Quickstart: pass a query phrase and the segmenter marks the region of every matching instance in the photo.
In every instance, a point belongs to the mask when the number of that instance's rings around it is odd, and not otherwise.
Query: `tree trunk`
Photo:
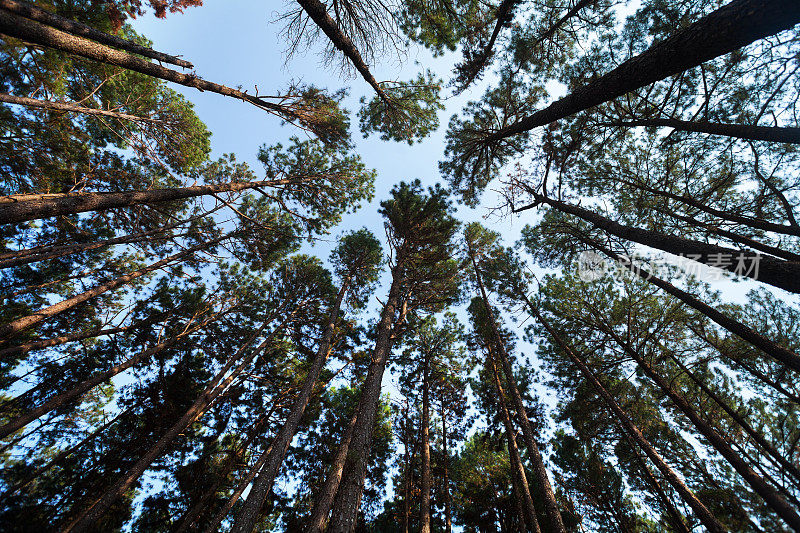
[[[29,423],[57,408],[63,406],[68,402],[78,398],[93,388],[151,356],[160,352],[200,329],[219,317],[223,313],[217,313],[203,322],[192,326],[187,325],[185,330],[179,334],[137,354],[125,361],[80,383],[71,389],[57,394],[39,406],[28,411],[0,427],[0,439],[4,438],[25,426]]]
[[[789,262],[755,253],[724,247],[644,229],[623,225],[589,210],[534,193],[535,201],[545,203],[564,213],[578,217],[615,236],[679,256],[685,257],[706,265],[710,265],[795,293],[800,293],[800,263]],[[746,267],[754,264],[758,265],[756,269]]]
[[[0,340],[6,340],[14,337],[22,331],[68,310],[78,305],[126,284],[149,273],[153,272],[173,262],[184,258],[218,243],[234,234],[230,233],[194,246],[159,261],[148,266],[118,277],[108,282],[100,284],[84,292],[45,308],[40,309],[29,315],[17,319],[0,327]]]
[[[325,34],[338,50],[346,56],[367,83],[371,85],[380,98],[388,104],[393,103],[381,86],[372,75],[356,47],[348,36],[344,34],[328,13],[325,5],[319,0],[297,0],[302,9],[306,12],[313,21]]]
[[[422,409],[421,432],[421,484],[420,507],[420,529],[421,533],[430,533],[431,529],[430,502],[431,482],[430,459],[430,442],[429,437],[430,415],[430,401],[429,362],[427,354],[423,356],[422,383]]]
[[[247,182],[232,182],[219,184],[134,191],[108,192],[88,192],[41,194],[25,194],[0,197],[0,224],[8,224],[78,213],[153,204],[227,192],[234,192],[261,187],[269,187],[299,183],[306,180],[298,179],[267,180]]]
[[[675,119],[652,118],[648,119],[637,119],[629,121],[618,121],[601,123],[602,126],[625,127],[666,127],[681,131],[702,133],[732,137],[750,140],[783,143],[800,144],[800,128],[794,127],[774,127],[738,124],[715,123],[702,121],[696,122]]]
[[[800,356],[758,333],[744,324],[732,319],[686,292],[666,281],[656,277],[646,270],[638,266],[634,266],[623,260],[615,253],[604,246],[588,239],[582,240],[587,244],[602,252],[623,265],[632,272],[641,278],[655,285],[709,318],[716,323],[731,333],[750,343],[783,364],[796,371],[800,371]]]
[[[226,86],[204,80],[193,74],[184,74],[148,61],[124,51],[118,50],[78,36],[70,34],[0,9],[0,33],[28,42],[55,49],[96,61],[116,66],[167,81],[176,83],[203,91],[208,91],[243,100],[290,121],[300,119],[300,115],[289,107],[267,101],[263,99]]]
[[[496,353],[503,369],[510,392],[513,404],[519,420],[534,472],[536,476],[536,484],[540,497],[544,504],[550,527],[548,531],[556,533],[564,533],[565,530],[545,465],[536,441],[534,432],[527,415],[527,412],[516,384],[512,368],[495,320],[474,252],[470,247],[469,253],[481,297],[484,304],[496,348]]]
[[[494,351],[487,347],[488,357],[487,362],[491,369],[498,396],[497,398],[505,428],[508,449],[512,471],[512,477],[515,481],[515,494],[518,507],[524,510],[524,514],[520,514],[520,522],[528,524],[528,529],[536,533],[541,531],[526,475],[516,443],[515,430],[513,426],[507,405],[505,395],[494,360]]]
[[[664,507],[674,530],[680,533],[691,533],[679,512],[665,492],[662,486],[639,453],[637,444],[619,421],[617,421],[620,432],[630,447],[642,472],[645,481],[654,491],[658,499]]]
[[[770,485],[760,476],[753,469],[740,455],[735,452],[724,438],[706,421],[698,415],[683,396],[675,391],[670,384],[665,380],[626,342],[620,338],[612,331],[607,331],[618,344],[638,365],[649,378],[669,397],[672,402],[692,423],[699,432],[706,438],[716,451],[720,453],[764,501],[775,512],[791,527],[795,530],[800,531],[800,516],[785,500],[774,487]]]
[[[560,18],[538,37],[534,46],[538,46],[554,35],[556,31],[564,25],[564,23],[579,13],[583,8],[587,7],[596,0],[578,0],[574,6],[564,15]]]
[[[164,124],[164,121],[151,118],[113,111],[82,106],[74,103],[42,100],[26,97],[17,96],[4,93],[0,93],[0,102],[20,105],[52,111],[59,112],[69,112],[95,116],[99,116],[112,118],[120,120],[126,120],[138,122],[147,122],[159,124]],[[9,0],[0,0],[1,3]]]
[[[185,68],[192,69],[193,65],[189,62],[174,56],[162,53],[143,46],[131,41],[98,30],[92,27],[55,14],[28,3],[15,0],[0,0],[0,8],[11,12],[28,19],[34,20],[71,34],[80,36],[88,39],[162,62],[179,66]]]
[[[270,446],[270,452],[263,467],[255,479],[249,494],[237,515],[230,533],[249,533],[254,530],[260,516],[262,508],[272,488],[287,451],[300,423],[322,370],[332,349],[332,342],[342,302],[350,286],[350,277],[343,281],[334,304],[330,310],[324,332],[310,369],[300,392],[286,420]]]
[[[410,509],[411,483],[411,460],[409,452],[411,438],[409,432],[408,427],[409,423],[407,401],[404,415],[404,464],[405,468],[404,477],[404,490],[403,513],[403,533],[409,533]]]
[[[325,529],[325,525],[342,479],[349,449],[356,426],[359,411],[356,406],[334,457],[331,463],[325,483],[315,499],[306,533],[322,533]]]
[[[371,357],[371,362],[364,383],[358,406],[358,420],[351,440],[345,472],[335,499],[332,515],[327,533],[350,533],[355,524],[360,503],[371,447],[377,413],[379,405],[382,380],[388,357],[391,351],[394,338],[392,334],[395,323],[395,314],[398,310],[404,265],[403,259],[398,257],[396,266],[392,269],[392,284],[376,330],[376,341]],[[404,311],[400,311],[399,325],[404,319]]]
[[[496,22],[489,39],[481,51],[476,55],[457,68],[457,71],[464,71],[464,80],[458,80],[457,91],[458,93],[462,92],[478,77],[494,54],[493,48],[502,28],[513,18],[514,8],[520,3],[519,0],[502,0],[500,4],[496,9]]]
[[[726,533],[726,529],[680,478],[677,474],[663,459],[625,413],[587,365],[565,342],[550,324],[532,304],[528,302],[531,313],[538,319],[569,358],[579,369],[586,379],[591,382],[599,394],[623,426],[649,458],[659,469],[667,480],[693,510],[703,525],[712,533]]]
[[[509,126],[487,135],[485,142],[497,141],[550,123],[590,108],[673,75],[683,72],[715,58],[739,49],[753,42],[791,28],[800,21],[800,4],[794,0],[734,0],[664,40],[656,43],[640,54],[624,62],[610,72],[576,90],[545,108]]]
[[[282,331],[286,323],[292,319],[302,305],[298,304],[294,310],[275,328],[255,350],[241,361],[226,378],[225,375],[240,358],[247,348],[261,333],[268,324],[266,321],[226,362],[192,405],[176,423],[121,477],[99,498],[75,518],[70,524],[63,529],[63,533],[81,533],[91,530],[96,522],[101,519],[116,501],[133,486],[154,461],[164,453],[173,440],[202,415],[206,410],[230,385],[267,345],[277,333]]]
[[[445,533],[452,533],[452,506],[449,475],[449,454],[446,423],[446,410],[444,397],[442,397],[440,407],[442,423],[442,451],[443,473],[444,506],[445,518]]]

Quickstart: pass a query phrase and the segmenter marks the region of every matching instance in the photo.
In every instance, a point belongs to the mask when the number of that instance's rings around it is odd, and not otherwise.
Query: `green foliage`
[[[437,80],[430,70],[424,74],[420,73],[416,79],[409,82],[386,86],[384,90],[389,100],[384,100],[380,95],[376,95],[367,103],[365,97],[360,98],[362,106],[358,113],[362,134],[366,137],[371,133],[379,132],[381,140],[393,140],[399,142],[406,142],[410,145],[427,137],[440,126],[437,111],[445,109],[440,100],[440,90],[441,80]]]

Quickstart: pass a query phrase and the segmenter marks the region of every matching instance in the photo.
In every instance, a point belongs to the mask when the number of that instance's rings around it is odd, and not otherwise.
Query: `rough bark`
[[[607,330],[617,343],[637,364],[650,379],[669,397],[672,402],[692,423],[695,427],[707,440],[728,462],[762,499],[774,511],[792,528],[800,531],[800,516],[786,501],[775,488],[765,481],[728,443],[708,422],[698,415],[683,395],[679,394],[638,352],[611,330]]]
[[[638,428],[621,408],[584,361],[566,343],[558,333],[533,305],[529,301],[529,310],[542,324],[548,332],[590,383],[592,383],[595,389],[640,448],[657,467],[685,502],[690,506],[706,529],[713,533],[726,533],[726,529],[680,478],[676,472],[670,467],[647,440]]]
[[[788,349],[763,336],[744,324],[729,317],[686,292],[666,281],[656,277],[646,270],[622,260],[618,255],[601,244],[587,239],[584,242],[624,265],[629,270],[641,278],[653,284],[691,307],[707,317],[731,333],[748,342],[776,360],[796,371],[800,371],[800,356]]]
[[[270,102],[261,97],[250,95],[242,91],[204,80],[193,74],[185,74],[164,67],[131,54],[42,24],[36,21],[25,18],[4,10],[0,10],[0,33],[5,35],[93,60],[141,73],[149,76],[205,91],[213,92],[245,101],[288,120],[297,120],[301,118],[299,114],[286,106]]]
[[[228,374],[229,370],[239,361],[242,355],[269,323],[265,322],[226,362],[192,405],[174,425],[161,436],[157,442],[144,453],[128,471],[114,482],[104,493],[62,530],[63,533],[81,533],[92,530],[96,522],[101,519],[116,501],[133,486],[154,461],[164,453],[176,437],[184,431],[205,412],[210,405],[217,399],[268,344],[277,332],[282,331],[283,327],[299,310],[298,305],[282,322],[251,354],[246,357]]]
[[[421,533],[430,533],[431,529],[431,512],[430,503],[431,483],[430,446],[429,430],[430,422],[430,402],[429,363],[428,356],[426,353],[423,357],[422,382],[422,407],[421,434],[421,473],[420,516],[420,528]]]
[[[89,192],[17,195],[0,197],[0,224],[8,224],[77,213],[135,206],[145,204],[153,204],[227,192],[236,192],[259,187],[269,187],[300,183],[303,179],[284,179],[246,182],[232,182],[220,184],[133,191],[113,192]]]
[[[28,411],[0,427],[0,439],[4,438],[27,425],[38,418],[67,403],[80,397],[85,393],[138,363],[170,347],[203,327],[218,317],[219,313],[206,320],[193,326],[189,326],[179,334],[137,354],[124,362],[81,382],[73,388],[57,394],[39,406]]]
[[[196,245],[176,254],[170,256],[148,266],[118,277],[108,282],[100,284],[84,292],[45,308],[40,309],[32,314],[22,317],[0,327],[0,339],[8,339],[17,335],[22,331],[72,308],[80,304],[126,284],[149,273],[153,272],[175,261],[180,260],[230,237],[231,233],[207,242]]]
[[[536,478],[536,484],[539,495],[544,505],[549,524],[549,532],[564,533],[565,530],[561,516],[542,456],[537,444],[534,432],[527,415],[527,411],[515,382],[513,371],[493,314],[474,251],[470,248],[469,253],[481,298],[485,307],[495,346],[497,358],[500,362],[508,385],[511,397],[523,434],[525,442]]]
[[[359,412],[357,407],[352,414],[335,455],[331,463],[324,485],[314,500],[314,504],[307,528],[305,533],[323,533],[331,509],[343,476],[349,449],[355,430]]]
[[[125,39],[98,30],[92,27],[55,14],[28,3],[15,0],[0,0],[0,8],[28,19],[34,20],[71,34],[79,36],[110,46],[159,61],[190,69],[194,67],[191,63],[174,56],[159,52]]]
[[[584,208],[534,193],[534,197],[537,202],[544,203],[563,213],[575,216],[588,222],[594,226],[615,236],[676,255],[686,257],[703,264],[710,265],[766,283],[793,293],[800,293],[800,263],[790,262],[763,255],[746,250],[738,250],[635,227],[623,225]],[[759,267],[755,273],[751,267],[754,260]],[[741,257],[744,267],[739,262]]]
[[[320,374],[331,351],[333,338],[342,302],[350,286],[350,278],[344,281],[330,310],[323,335],[307,376],[285,422],[270,445],[270,452],[263,467],[255,479],[249,494],[236,517],[230,533],[249,533],[254,530],[259,518],[263,505],[270,493],[289,446],[295,434],[318,381]]]
[[[345,475],[340,483],[339,489],[336,495],[333,512],[327,531],[329,533],[349,533],[355,523],[363,489],[380,398],[382,380],[388,357],[391,351],[394,339],[392,335],[395,323],[395,315],[398,311],[400,300],[400,291],[403,280],[402,273],[404,269],[402,258],[398,257],[398,262],[392,270],[392,283],[387,300],[376,329],[376,340],[371,356],[371,362],[364,383],[358,406],[358,419],[349,448],[348,458],[345,468]],[[402,311],[398,323],[404,319]]]
[[[800,128],[794,127],[774,127],[738,124],[715,123],[702,121],[693,122],[676,119],[666,119],[652,118],[626,121],[601,122],[601,126],[628,127],[668,127],[679,131],[703,133],[751,140],[782,143],[800,144]]]
[[[524,510],[524,514],[519,517],[521,521],[528,524],[528,529],[536,533],[541,531],[532,497],[530,493],[529,486],[516,442],[515,431],[507,405],[505,392],[503,389],[494,359],[494,351],[488,348],[488,365],[490,366],[497,394],[497,399],[500,409],[505,429],[507,444],[513,476],[516,480],[515,487],[516,496],[518,505]]]
[[[673,75],[678,74],[720,56],[739,49],[755,41],[791,28],[800,21],[800,4],[794,0],[734,0],[675,33],[666,39],[656,43],[640,54],[628,60],[601,77],[577,89],[543,109],[509,126],[487,135],[486,142],[497,141],[550,123],[590,108]]]

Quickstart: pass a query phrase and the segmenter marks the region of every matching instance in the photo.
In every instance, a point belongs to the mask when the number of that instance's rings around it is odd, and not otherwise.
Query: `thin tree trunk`
[[[762,435],[752,427],[748,421],[731,407],[731,406],[709,387],[674,355],[668,352],[669,357],[676,363],[683,373],[687,375],[699,388],[721,408],[727,413],[734,422],[744,430],[746,434],[752,438],[754,442],[766,452],[779,466],[787,471],[794,479],[793,483],[796,485],[800,479],[800,470],[782,454]]]
[[[550,324],[529,301],[529,309],[535,318],[539,320],[556,342],[564,351],[572,362],[576,365],[587,380],[592,384],[619,421],[649,458],[659,469],[667,480],[693,510],[703,525],[712,533],[726,533],[726,529],[680,478],[677,474],[664,460],[647,440],[638,428],[621,408],[587,365],[565,342]]]
[[[0,102],[13,104],[59,112],[69,112],[95,116],[99,116],[138,122],[146,122],[160,124],[165,124],[164,121],[151,118],[113,111],[82,106],[74,103],[43,100],[12,95],[5,93],[0,93]],[[10,0],[0,0],[1,3]]]
[[[512,368],[495,320],[474,252],[470,247],[469,252],[480,294],[486,310],[488,320],[496,346],[496,353],[503,369],[510,392],[513,404],[518,417],[536,478],[536,483],[540,498],[543,501],[551,532],[564,533],[565,529],[545,465],[536,441],[534,432],[527,415],[527,412],[516,384]]]
[[[270,187],[300,183],[308,180],[296,179],[267,180],[246,182],[233,182],[209,185],[133,191],[109,192],[88,192],[37,194],[25,194],[0,197],[0,224],[9,224],[84,212],[136,206],[144,204],[148,205],[228,192],[236,192],[259,187]]]
[[[0,439],[4,438],[51,411],[64,405],[68,402],[78,398],[93,388],[151,356],[156,354],[170,347],[189,335],[197,331],[219,317],[223,312],[219,312],[193,327],[187,324],[186,329],[177,335],[141,352],[125,361],[80,383],[71,389],[57,394],[39,406],[29,410],[0,427]]]
[[[306,12],[313,21],[325,34],[334,45],[338,49],[347,57],[366,82],[371,85],[380,98],[388,104],[392,104],[392,101],[372,75],[356,47],[348,36],[344,34],[328,13],[325,4],[318,0],[297,0],[302,9]]]
[[[695,427],[743,478],[756,493],[760,495],[767,505],[774,511],[791,527],[795,530],[800,531],[800,517],[792,506],[788,504],[775,488],[766,482],[739,454],[734,451],[728,443],[708,422],[701,418],[689,404],[685,397],[674,390],[670,384],[660,376],[650,364],[645,361],[643,357],[626,342],[609,329],[608,332],[617,343],[638,365],[649,378],[669,397],[672,402],[692,423]]]
[[[44,24],[69,33],[90,39],[99,43],[122,49],[152,59],[190,69],[194,67],[191,63],[174,56],[159,52],[122,38],[98,30],[92,27],[55,14],[28,3],[15,0],[0,0],[0,8],[11,12],[28,19],[35,20]]]
[[[577,15],[583,8],[587,7],[596,0],[578,0],[575,5],[538,37],[534,46],[538,46],[551,37],[570,19]]]
[[[263,505],[270,493],[289,446],[297,430],[326,361],[332,349],[332,342],[342,302],[349,288],[351,278],[347,278],[343,282],[335,301],[330,311],[323,335],[300,393],[297,397],[286,420],[270,446],[270,452],[263,467],[255,479],[249,494],[237,515],[230,533],[249,533],[254,530],[260,516]]]
[[[342,479],[350,445],[354,434],[359,412],[356,406],[328,471],[325,483],[315,499],[306,533],[322,533],[325,529],[325,525]]]
[[[445,520],[445,533],[452,533],[452,513],[451,509],[452,505],[450,488],[449,471],[449,453],[447,436],[445,398],[442,396],[440,408],[442,423],[442,451],[443,473],[444,504]]]
[[[622,225],[608,218],[581,207],[547,197],[533,192],[536,201],[547,204],[563,213],[575,216],[615,236],[679,256],[685,257],[706,265],[710,265],[795,293],[800,293],[800,263],[789,262],[747,251],[738,250],[635,227]],[[751,268],[753,264],[758,264],[757,269]]]
[[[674,529],[680,533],[690,533],[690,531],[681,515],[665,492],[662,486],[640,454],[636,442],[628,433],[623,425],[618,422],[620,432],[630,447],[643,474],[645,481],[654,491],[658,499],[664,507]]]
[[[269,343],[276,334],[282,331],[285,324],[295,316],[302,304],[301,303],[281,322],[249,356],[245,357],[227,377],[225,375],[240,358],[247,348],[267,326],[269,322],[265,322],[226,362],[192,405],[176,423],[145,453],[140,457],[132,467],[109,488],[91,505],[83,511],[68,525],[62,529],[63,533],[81,533],[91,530],[97,521],[101,519],[116,501],[133,486],[154,461],[163,454],[175,438],[179,435],[203,414],[213,401],[220,396],[241,373]]]
[[[488,62],[494,54],[493,49],[502,27],[512,20],[514,9],[520,0],[502,0],[496,11],[496,22],[491,35],[488,41],[481,51],[473,58],[467,61],[458,70],[465,72],[465,78],[462,80],[458,80],[458,91],[459,93],[466,89],[479,75],[485,68]]]
[[[655,285],[709,318],[716,323],[731,333],[743,339],[793,370],[800,371],[800,356],[758,333],[744,324],[728,317],[719,311],[704,303],[695,297],[666,281],[656,277],[646,270],[638,266],[634,266],[604,246],[588,239],[581,239],[587,244],[602,252],[623,265],[629,270],[641,278]]]
[[[376,340],[371,356],[371,362],[364,383],[358,406],[358,419],[349,448],[348,458],[345,468],[345,475],[340,483],[333,508],[333,513],[327,531],[329,533],[349,533],[355,525],[371,450],[372,440],[379,405],[382,380],[388,357],[391,351],[394,339],[395,314],[398,310],[404,265],[404,260],[399,256],[396,264],[392,271],[392,284],[376,330]],[[406,307],[403,306],[396,325],[403,323]]]
[[[258,107],[290,121],[301,120],[301,114],[287,106],[273,103],[230,87],[207,81],[192,74],[185,74],[164,67],[123,51],[109,47],[87,39],[73,35],[14,14],[8,11],[0,10],[0,33],[32,43],[58,50],[147,75],[156,78],[246,101]]]
[[[126,284],[149,273],[153,272],[173,262],[184,258],[204,249],[214,245],[232,236],[232,232],[207,242],[196,245],[176,254],[172,255],[148,266],[118,277],[108,282],[100,284],[84,292],[45,308],[40,309],[29,315],[17,319],[0,327],[0,339],[8,339],[17,335],[22,331],[68,310],[78,305]]]
[[[739,49],[753,42],[791,28],[800,21],[800,4],[794,0],[734,0],[652,46],[640,54],[627,60],[607,74],[577,89],[543,109],[509,126],[487,135],[486,142],[497,141],[550,123],[590,108],[673,75],[683,72],[715,58]]]
[[[183,236],[184,235],[172,235],[160,237],[153,237],[209,215],[220,208],[220,206],[205,213],[151,230],[140,232],[134,234],[121,236],[99,241],[63,244],[45,245],[27,249],[0,253],[0,269],[14,267],[41,261],[55,259],[77,253],[81,253],[119,244],[136,244]]]
[[[800,128],[794,127],[774,127],[738,124],[715,123],[702,121],[695,122],[676,119],[651,118],[649,119],[638,119],[627,121],[616,121],[601,123],[600,126],[629,127],[668,127],[680,131],[703,133],[751,140],[782,143],[800,144]]]
[[[497,398],[505,428],[508,449],[512,471],[512,476],[516,481],[516,495],[517,505],[524,510],[524,514],[519,516],[523,524],[527,522],[529,530],[537,533],[541,531],[532,497],[530,493],[529,486],[516,442],[515,432],[507,405],[506,398],[494,360],[494,352],[491,348],[487,348],[489,363],[497,392]]]
[[[430,394],[429,371],[429,363],[427,353],[423,358],[422,381],[422,407],[421,434],[421,487],[420,504],[420,528],[421,533],[430,533],[431,529],[430,502],[431,482],[430,459],[430,442],[429,437],[430,415]]]
[[[410,484],[411,472],[411,463],[409,451],[410,445],[410,437],[408,429],[409,422],[407,400],[404,415],[404,463],[405,467],[404,480],[403,522],[403,533],[409,533],[410,509],[411,483]]]

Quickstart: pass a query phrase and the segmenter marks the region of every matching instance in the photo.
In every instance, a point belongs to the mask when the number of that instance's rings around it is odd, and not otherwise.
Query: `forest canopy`
[[[299,0],[236,7],[200,0],[0,0],[0,531],[181,533],[526,532],[800,532],[800,108],[800,3],[793,0]],[[246,25],[227,28],[221,17],[244,17],[252,8],[261,13],[252,49],[242,50],[201,30],[192,37],[178,29],[207,12],[221,31],[246,33]],[[236,80],[217,75],[226,58],[251,63]],[[155,22],[176,36],[169,49],[147,31]],[[283,66],[281,75],[258,69],[261,50]],[[204,103],[244,114],[220,122]],[[302,75],[309,60],[316,75]]]

